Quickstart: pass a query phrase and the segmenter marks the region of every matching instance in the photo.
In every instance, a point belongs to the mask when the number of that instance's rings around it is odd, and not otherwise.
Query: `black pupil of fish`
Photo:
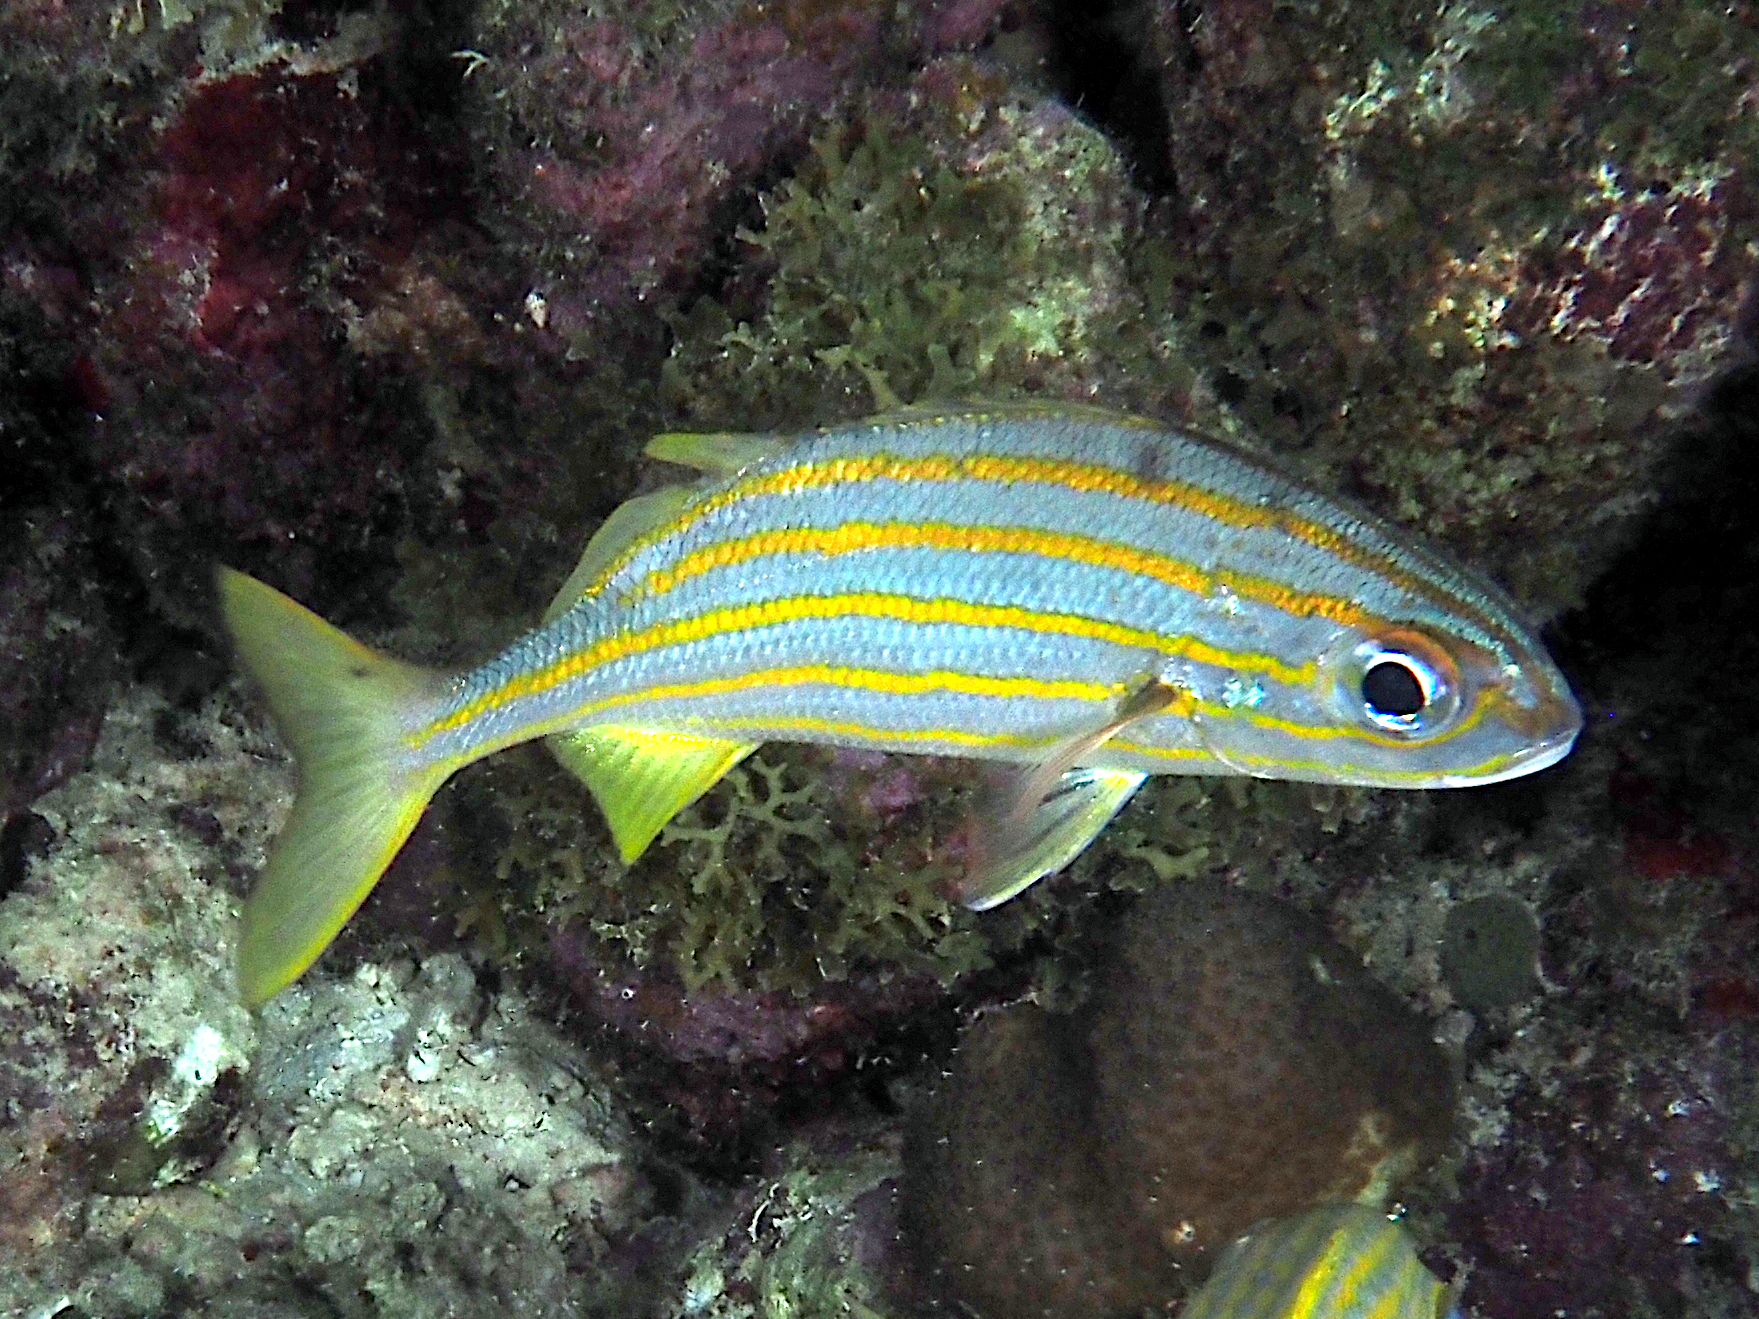
[[[1425,703],[1423,688],[1417,677],[1407,665],[1398,662],[1384,661],[1374,664],[1365,674],[1362,681],[1362,696],[1371,711],[1383,717],[1408,717],[1421,711]]]

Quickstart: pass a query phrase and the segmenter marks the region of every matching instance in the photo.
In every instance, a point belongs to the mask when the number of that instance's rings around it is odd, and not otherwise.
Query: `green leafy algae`
[[[528,931],[532,920],[590,930],[612,956],[669,971],[688,989],[801,989],[880,966],[947,979],[990,964],[990,947],[971,917],[940,892],[946,869],[921,863],[922,834],[957,810],[956,794],[944,794],[897,828],[875,831],[854,818],[826,771],[826,752],[778,744],[761,751],[671,822],[640,861],[627,869],[616,859],[595,809],[575,780],[530,758],[498,774],[490,790],[511,825],[511,837],[496,863],[496,876],[507,888],[506,920]]]
[[[762,198],[763,228],[738,235],[766,279],[760,306],[731,295],[701,299],[672,320],[676,341],[664,378],[669,400],[707,423],[762,427],[819,422],[919,401],[1051,392],[1080,398],[1127,379],[1141,402],[1188,393],[1193,381],[1134,268],[1140,204],[1115,149],[1096,129],[1050,103],[1016,104],[994,74],[953,59],[924,71],[908,111],[875,97],[851,123],[819,134],[795,175]]]
[[[616,857],[598,813],[578,783],[536,751],[501,756],[470,777],[459,809],[495,820],[472,831],[505,837],[493,860],[494,886],[462,906],[459,918],[510,950],[538,946],[557,927],[588,933],[609,962],[623,961],[673,977],[687,989],[807,991],[817,985],[868,975],[925,977],[944,983],[1018,952],[1034,940],[1060,938],[1070,897],[1103,888],[1137,889],[1199,873],[1215,844],[1205,817],[1214,804],[1199,780],[1153,782],[1072,868],[1072,881],[1043,883],[992,913],[972,914],[948,898],[948,883],[959,874],[961,837],[983,824],[965,763],[886,757],[878,767],[848,767],[825,749],[773,743],[759,752],[668,825],[641,860],[626,868]],[[879,817],[866,802],[880,773],[906,774],[914,798],[895,814]]]

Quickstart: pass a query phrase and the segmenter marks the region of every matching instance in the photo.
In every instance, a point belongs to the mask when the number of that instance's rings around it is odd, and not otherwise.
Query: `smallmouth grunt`
[[[624,862],[636,859],[667,821],[764,741],[802,741],[1008,762],[1017,767],[996,802],[999,824],[959,891],[968,907],[989,908],[1074,859],[1151,773],[1229,774],[1406,788],[1481,785],[1536,771],[1566,755],[1581,724],[1568,684],[1500,591],[1379,521],[1328,498],[1244,449],[1137,418],[1072,407],[1019,405],[902,413],[783,437],[665,434],[649,442],[648,455],[697,469],[700,479],[628,500],[599,527],[541,625],[473,671],[442,675],[377,655],[256,579],[222,567],[218,594],[240,660],[262,689],[300,770],[294,809],[245,908],[238,975],[243,998],[257,1005],[304,972],[364,899],[449,775],[494,751],[541,736],[598,801]]]
[[[1424,1267],[1406,1233],[1380,1213],[1359,1204],[1323,1205],[1290,1218],[1259,1225],[1228,1248],[1207,1281],[1185,1303],[1180,1319],[1439,1319],[1459,1316],[1449,1303],[1448,1288]]]

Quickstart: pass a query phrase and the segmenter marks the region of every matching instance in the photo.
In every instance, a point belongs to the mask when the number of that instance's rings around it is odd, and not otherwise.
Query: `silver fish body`
[[[1031,411],[878,421],[816,433],[713,483],[609,562],[565,613],[465,679],[456,701],[421,739],[433,757],[455,757],[544,728],[612,721],[751,740],[808,740],[1019,760],[1105,722],[1126,695],[1151,682],[1175,688],[1184,699],[1111,738],[1083,763],[1154,772],[1242,773],[1388,786],[1454,786],[1530,773],[1565,752],[1581,720],[1567,683],[1499,590],[1401,535],[1232,448],[1126,418]],[[1414,694],[1418,709],[1374,708],[1363,682],[1378,669],[1393,695]]]
[[[502,747],[543,736],[595,794],[625,859],[636,857],[667,819],[762,741],[792,740],[986,758],[1020,766],[992,845],[963,895],[971,906],[990,906],[1073,858],[1151,773],[1223,773],[1409,788],[1486,784],[1546,767],[1568,752],[1581,718],[1564,677],[1495,586],[1244,450],[1139,419],[1064,407],[1023,407],[908,414],[829,428],[787,441],[741,436],[659,436],[649,453],[699,468],[703,479],[629,501],[600,528],[545,622],[480,667],[457,677],[426,674],[370,654],[258,582],[222,572],[221,595],[242,658],[268,693],[305,776],[293,818],[246,913],[247,997],[266,997],[315,957],[394,855],[431,792],[456,769]]]

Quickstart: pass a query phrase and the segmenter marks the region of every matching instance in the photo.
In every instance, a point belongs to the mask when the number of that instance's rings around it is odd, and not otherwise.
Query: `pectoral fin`
[[[701,795],[757,746],[752,744],[631,728],[596,727],[549,736],[546,741],[559,761],[585,783],[602,810],[624,863],[636,860],[670,818]]]
[[[977,871],[960,882],[958,896],[967,909],[986,910],[1007,901],[1044,876],[1062,869],[1085,849],[1131,797],[1147,776],[1143,773],[1082,768],[1067,771],[1036,805],[1002,827],[998,841]]]
[[[1010,899],[1040,878],[1065,867],[1099,834],[1146,778],[1145,773],[1084,768],[1079,763],[1130,724],[1162,713],[1188,698],[1182,689],[1152,680],[1125,698],[1114,716],[1103,725],[1064,740],[1031,770],[1015,778],[1005,791],[999,810],[1000,820],[985,861],[959,885],[961,901],[969,908],[983,911]]]

